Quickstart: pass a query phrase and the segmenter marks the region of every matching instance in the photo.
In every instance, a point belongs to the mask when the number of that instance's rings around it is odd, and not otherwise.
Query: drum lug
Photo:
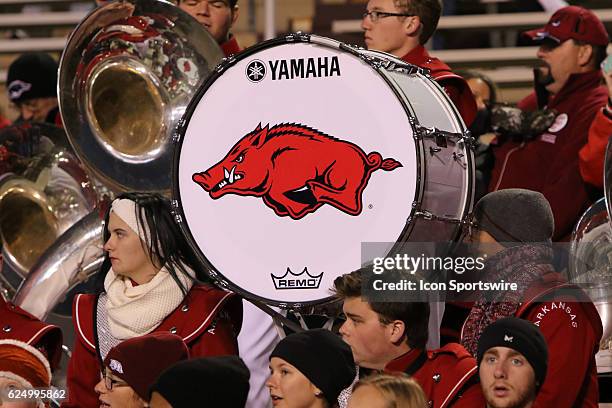
[[[424,138],[433,139],[437,146],[441,148],[445,148],[448,147],[448,141],[452,140],[458,143],[463,143],[468,148],[473,150],[475,148],[476,142],[468,129],[462,133],[456,133],[445,131],[432,127],[417,126],[417,132],[420,138]],[[463,157],[461,155],[454,155],[455,159]],[[435,150],[437,153],[439,150]]]
[[[172,141],[173,143],[177,143],[180,141],[181,137],[181,133],[186,122],[184,118],[181,118],[178,122],[172,137]]]
[[[217,65],[214,70],[218,74],[220,74],[235,63],[237,60],[234,55],[231,55],[231,56],[223,58]]]
[[[285,36],[285,40],[288,42],[310,42],[311,35],[300,31],[297,32],[293,33]]]
[[[438,153],[443,149],[440,147],[436,147],[430,146],[429,151],[430,149],[430,155],[433,156],[437,153]]]
[[[171,213],[174,218],[176,223],[179,224],[183,221],[182,217],[179,213],[178,208],[179,210],[179,204],[178,200],[173,199],[175,200],[171,200],[171,204],[172,210],[171,208]]]
[[[419,217],[424,219],[427,220],[432,220],[434,217],[434,215],[430,212],[426,210],[419,210],[414,213],[415,218],[416,217]]]
[[[477,142],[475,138],[472,135],[470,130],[465,130],[461,138],[466,147],[470,149],[475,150]]]
[[[440,216],[435,215],[429,211],[425,210],[418,210],[414,212],[412,219],[418,217],[428,221],[439,221],[454,224],[464,224],[465,220],[459,220],[455,218]],[[414,207],[414,202],[413,205]]]

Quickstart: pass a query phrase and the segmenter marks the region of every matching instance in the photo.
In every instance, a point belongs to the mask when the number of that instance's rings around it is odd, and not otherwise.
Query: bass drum
[[[384,54],[354,48],[330,39],[300,33],[263,43],[221,64],[194,97],[177,131],[173,178],[174,203],[182,230],[213,277],[231,290],[276,306],[292,308],[322,303],[330,299],[334,278],[359,268],[376,256],[384,256],[396,242],[453,242],[461,236],[461,224],[471,209],[473,193],[473,155],[469,135],[457,111],[445,93],[425,71]],[[365,243],[389,243],[365,251]]]

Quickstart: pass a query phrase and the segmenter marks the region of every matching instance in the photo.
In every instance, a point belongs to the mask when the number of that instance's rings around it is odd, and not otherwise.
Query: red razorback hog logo
[[[324,204],[329,204],[351,215],[359,215],[362,210],[362,194],[372,173],[379,169],[391,171],[403,164],[393,159],[382,159],[381,153],[373,152],[366,155],[360,147],[350,142],[340,140],[300,124],[280,124],[270,128],[259,125],[236,143],[222,160],[204,172],[192,174],[193,180],[209,193],[211,198],[217,199],[226,194],[261,197],[266,205],[274,210],[277,215],[290,217],[297,220],[315,211]]]

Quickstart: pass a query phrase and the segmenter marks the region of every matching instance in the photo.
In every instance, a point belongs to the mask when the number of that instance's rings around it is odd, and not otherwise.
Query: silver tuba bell
[[[90,170],[107,185],[118,191],[134,190],[169,192],[171,184],[172,137],[174,130],[196,90],[223,57],[222,51],[210,34],[193,18],[171,3],[160,0],[125,1],[121,0],[99,7],[87,16],[71,35],[60,62],[59,87],[60,111],[72,145],[77,155]]]
[[[35,263],[56,240],[76,222],[94,209],[97,200],[93,185],[85,172],[74,157],[64,149],[54,148],[50,151],[38,154],[30,159],[24,172],[20,174],[10,173],[4,174],[0,182],[0,235],[2,243],[3,272],[0,277],[6,296],[12,297]]]
[[[597,359],[598,372],[612,372],[612,224],[611,220],[612,178],[612,138],[608,143],[605,158],[604,181],[604,189],[605,197],[601,198],[582,215],[573,232],[571,241],[568,273],[570,281],[582,287],[592,300],[600,316],[603,326],[603,334]]]
[[[173,132],[193,95],[223,57],[222,51],[210,34],[193,18],[171,3],[161,0],[122,0],[108,3],[92,11],[73,32],[61,57],[58,84],[59,107],[68,138],[76,155],[95,179],[114,193],[133,190],[169,193],[171,185],[172,141]],[[96,212],[81,219],[67,231],[40,257],[15,297],[16,303],[42,319],[69,290],[96,271],[102,257],[102,221]]]

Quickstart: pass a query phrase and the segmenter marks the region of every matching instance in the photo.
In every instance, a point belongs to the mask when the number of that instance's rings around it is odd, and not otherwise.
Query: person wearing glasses
[[[361,24],[364,34],[365,43],[368,49],[387,52],[411,64],[430,70],[432,76],[444,89],[461,114],[466,125],[470,125],[475,118],[477,109],[472,93],[464,79],[453,73],[445,63],[434,57],[430,56],[424,46],[432,36],[437,27],[441,12],[440,0],[369,0]]]
[[[38,52],[22,54],[10,64],[7,74],[7,90],[9,99],[20,115],[13,123],[18,124],[24,122],[46,122],[62,128],[61,118],[59,112],[57,94],[57,86],[58,64],[51,56],[45,53]]]
[[[167,368],[178,362],[189,359],[189,351],[181,337],[167,332],[153,333],[127,340],[114,347],[109,351],[104,360],[104,371],[103,376],[94,389],[99,394],[100,407],[119,408],[137,408],[148,407],[149,389],[154,383],[158,376]]]
[[[192,16],[209,32],[221,47],[226,57],[227,56],[238,53],[241,49],[236,39],[230,32],[230,30],[237,20],[239,16],[239,7],[237,4],[238,0],[178,0],[178,7]]]
[[[236,337],[241,328],[242,300],[232,293],[216,288],[211,284],[176,224],[169,200],[159,194],[145,193],[123,193],[113,201],[106,215],[103,234],[105,256],[97,280],[96,294],[78,294],[73,301],[73,323],[76,336],[67,374],[68,399],[62,406],[85,408],[98,407],[98,396],[93,388],[100,382],[101,365],[111,349],[123,341],[155,332],[169,332],[180,336],[187,345],[193,357],[220,355],[234,355],[238,353]],[[156,353],[150,358],[160,358]]]
[[[487,194],[476,203],[468,239],[473,247],[473,254],[487,258],[479,281],[492,283],[511,282],[516,284],[516,290],[479,292],[460,333],[461,343],[472,355],[477,355],[479,342],[490,324],[507,317],[516,317],[529,321],[538,327],[547,343],[550,357],[547,373],[532,408],[566,407],[598,407],[598,381],[595,361],[603,331],[601,320],[595,307],[587,295],[577,286],[568,284],[561,274],[557,273],[553,265],[553,251],[551,240],[555,223],[550,205],[544,195],[538,192],[522,189],[506,189]]]

